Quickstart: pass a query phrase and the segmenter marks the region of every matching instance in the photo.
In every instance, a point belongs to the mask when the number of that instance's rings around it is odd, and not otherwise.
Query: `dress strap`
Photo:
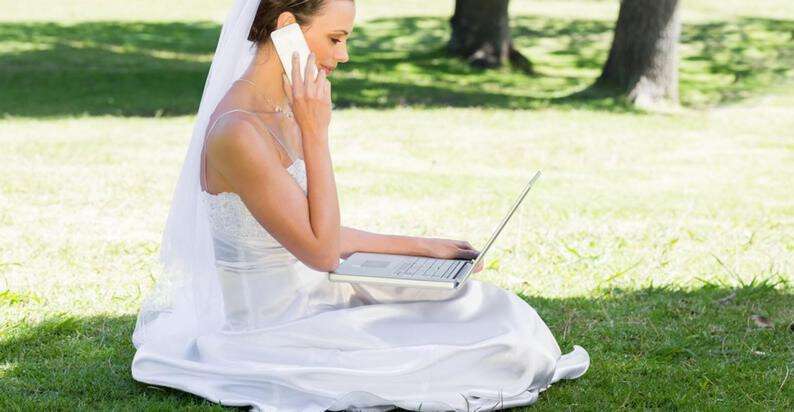
[[[206,176],[206,156],[205,152],[206,146],[206,137],[210,134],[221,118],[228,114],[235,112],[244,112],[253,115],[277,142],[283,147],[291,161],[293,164],[296,160],[295,154],[278,136],[278,135],[253,112],[242,109],[233,109],[223,113],[216,117],[209,129],[205,132],[201,156],[202,159],[201,164],[201,171],[200,171],[203,188],[205,191],[207,187]]]
[[[296,156],[294,151],[280,139],[278,134],[273,131],[266,123],[253,112],[242,109],[233,109],[219,115],[216,119],[212,126],[207,132],[205,136],[209,134],[217,123],[219,119],[229,113],[236,112],[243,112],[252,115],[259,122],[262,127],[270,133],[273,137],[282,147],[286,152],[291,161],[296,161]]]

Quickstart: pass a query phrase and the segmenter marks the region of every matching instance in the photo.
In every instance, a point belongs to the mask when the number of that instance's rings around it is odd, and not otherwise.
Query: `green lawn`
[[[384,0],[359,2],[360,20],[351,43],[351,63],[334,73],[335,110],[331,138],[344,224],[373,231],[466,239],[480,247],[534,169],[545,172],[514,222],[505,230],[479,279],[516,291],[541,313],[566,351],[577,343],[590,351],[593,366],[583,378],[551,387],[530,410],[586,409],[791,410],[794,406],[794,202],[791,186],[794,181],[794,8],[789,2],[685,1],[681,53],[681,110],[669,113],[641,113],[612,98],[583,100],[575,94],[596,77],[607,52],[617,1],[512,1],[513,29],[518,46],[532,59],[540,75],[528,78],[512,71],[474,71],[442,54],[451,2],[408,1],[397,10]],[[151,1],[111,4],[95,0],[67,2],[44,1],[0,3],[0,160],[0,410],[145,409],[223,409],[194,396],[135,383],[128,372],[133,350],[129,338],[139,303],[152,284],[160,237],[227,0],[168,8]],[[754,314],[771,319],[772,328],[756,325]]]

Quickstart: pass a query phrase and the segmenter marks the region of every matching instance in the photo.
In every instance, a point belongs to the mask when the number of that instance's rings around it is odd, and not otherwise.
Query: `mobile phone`
[[[305,77],[307,63],[310,52],[309,48],[298,23],[293,23],[271,32],[271,37],[280,61],[290,83],[293,84],[292,73],[292,56],[295,51],[299,52],[300,72],[302,77]],[[312,77],[317,74],[317,66],[311,68]]]

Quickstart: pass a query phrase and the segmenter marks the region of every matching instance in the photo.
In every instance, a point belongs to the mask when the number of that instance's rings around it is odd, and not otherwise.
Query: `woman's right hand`
[[[474,260],[479,256],[480,252],[473,248],[473,246],[467,241],[438,238],[419,238],[423,245],[424,252],[423,255],[426,256],[444,259],[453,259]],[[473,270],[473,274],[483,270],[484,262],[481,260]]]
[[[284,88],[291,105],[295,119],[300,128],[303,139],[314,138],[327,139],[331,113],[331,86],[323,70],[311,70],[316,67],[316,58],[313,52],[309,55],[306,67],[305,77],[301,75],[298,53],[296,51],[292,57],[292,76],[293,82],[290,86],[287,76],[283,76]]]
[[[430,257],[445,259],[464,259],[469,260],[476,259],[480,252],[473,248],[473,246],[467,241],[438,238],[419,238],[422,246],[423,251],[422,255]]]

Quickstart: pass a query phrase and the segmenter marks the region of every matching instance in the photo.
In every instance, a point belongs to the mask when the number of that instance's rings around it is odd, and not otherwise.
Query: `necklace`
[[[239,81],[246,82],[254,86],[257,93],[259,95],[266,100],[267,103],[274,107],[276,112],[283,113],[287,117],[291,119],[294,115],[291,109],[286,109],[286,110],[281,107],[277,105],[269,98],[263,94],[258,92],[257,88],[258,88],[257,84],[251,80],[242,78],[240,78],[234,81]]]

